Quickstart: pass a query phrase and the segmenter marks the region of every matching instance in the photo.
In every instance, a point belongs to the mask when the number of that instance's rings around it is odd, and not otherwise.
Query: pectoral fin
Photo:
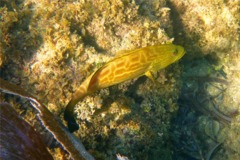
[[[151,79],[151,80],[155,85],[156,83],[156,82],[151,72],[152,71],[148,71],[144,74],[150,79]]]

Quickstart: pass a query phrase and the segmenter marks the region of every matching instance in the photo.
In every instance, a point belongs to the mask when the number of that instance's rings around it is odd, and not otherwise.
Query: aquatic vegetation
[[[104,65],[95,72],[90,75],[80,86],[74,93],[72,98],[66,107],[64,115],[64,119],[68,122],[68,126],[71,132],[73,132],[79,128],[75,121],[73,115],[74,107],[79,100],[92,93],[100,89],[108,87],[131,79],[141,77],[139,76],[145,75],[154,81],[152,73],[164,68],[180,59],[185,53],[184,49],[183,47],[171,44],[164,44],[166,45],[151,46],[139,49],[131,50],[132,51],[127,51],[122,55],[110,61]]]
[[[228,123],[231,123],[232,119],[231,116],[228,116],[223,113],[222,114],[220,110],[219,112],[219,108],[217,105],[219,102],[226,89],[226,87],[229,83],[229,82],[223,79],[214,77],[189,77],[189,81],[188,83],[191,81],[197,81],[196,83],[198,84],[197,87],[194,92],[191,90],[191,86],[190,88],[185,87],[186,90],[183,91],[182,99],[189,99],[194,108],[199,111],[203,113],[208,114],[216,118],[220,121]],[[200,107],[203,106],[205,107]]]

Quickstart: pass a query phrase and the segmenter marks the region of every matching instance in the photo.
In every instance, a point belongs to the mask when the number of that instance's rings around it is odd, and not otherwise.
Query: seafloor
[[[86,77],[113,57],[120,54],[119,51],[128,50],[157,44],[172,43],[182,45],[186,50],[185,56],[178,62],[154,74],[157,84],[144,77],[131,80],[99,91],[85,98],[77,104],[75,111],[77,122],[81,127],[75,134],[81,140],[88,151],[97,159],[113,159],[117,159],[182,160],[194,159],[215,160],[225,160],[240,159],[240,33],[240,0],[154,0],[150,1],[144,0],[24,0],[0,0],[0,78],[21,86],[44,103],[53,114],[61,119],[64,124],[63,113],[66,105],[71,98],[72,94]],[[50,153],[56,159],[70,159],[68,154],[48,133],[36,118],[35,112],[26,101],[0,92],[0,101],[10,103],[21,116],[35,128],[42,135]]]

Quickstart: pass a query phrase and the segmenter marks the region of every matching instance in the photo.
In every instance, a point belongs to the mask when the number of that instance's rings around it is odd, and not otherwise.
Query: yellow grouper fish
[[[74,118],[73,114],[74,110],[74,106],[82,99],[87,95],[92,93],[100,89],[104,88],[135,78],[145,75],[152,79],[152,75],[151,72],[155,72],[160,69],[162,69],[175,62],[181,58],[185,53],[184,48],[180,46],[172,44],[164,44],[162,45],[150,46],[138,49],[127,51],[122,55],[111,60],[89,76],[80,86],[75,92],[72,97],[71,101],[67,105],[64,114],[64,118],[68,123],[68,127],[71,133],[79,128]]]

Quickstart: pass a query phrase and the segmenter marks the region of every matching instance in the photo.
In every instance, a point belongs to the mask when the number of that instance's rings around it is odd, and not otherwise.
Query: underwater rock
[[[32,126],[31,126],[24,120],[20,117],[19,117],[17,112],[7,103],[0,103],[0,155],[0,159],[6,160],[9,159],[13,160],[16,159],[33,159],[31,160],[44,159],[53,160],[52,156],[51,155],[46,148],[46,147],[41,138],[40,134],[37,133]]]

